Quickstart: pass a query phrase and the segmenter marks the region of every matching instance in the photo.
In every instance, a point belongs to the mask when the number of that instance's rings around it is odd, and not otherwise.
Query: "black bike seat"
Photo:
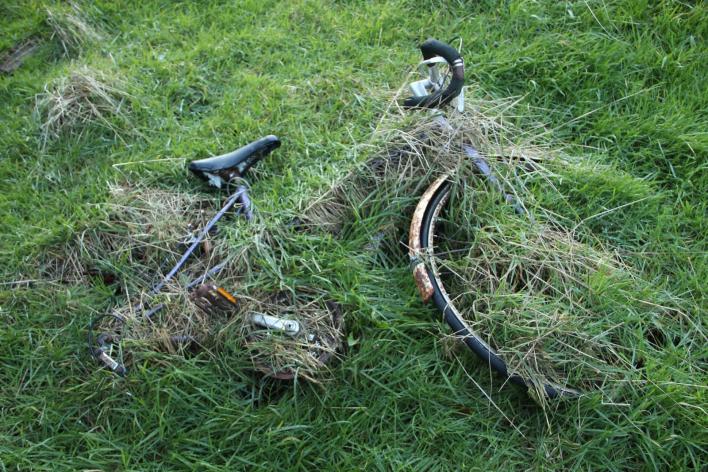
[[[227,182],[236,177],[243,177],[251,166],[255,164],[275,149],[281,145],[280,139],[273,135],[269,135],[229,153],[213,157],[197,160],[190,163],[188,168],[198,176],[203,179],[207,180],[214,186],[221,187],[221,183],[225,180]]]

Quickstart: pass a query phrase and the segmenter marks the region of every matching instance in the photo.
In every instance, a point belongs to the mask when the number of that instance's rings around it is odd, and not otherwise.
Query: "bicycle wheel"
[[[578,395],[577,391],[546,379],[528,378],[510,369],[507,363],[481,334],[477,332],[469,322],[469,313],[465,313],[458,305],[463,302],[466,294],[473,293],[474,289],[467,286],[471,281],[458,270],[460,260],[463,263],[473,257],[471,245],[473,225],[463,224],[456,220],[455,210],[469,215],[471,209],[457,202],[450,203],[450,199],[462,186],[459,181],[455,184],[453,175],[448,174],[440,177],[430,185],[419,201],[412,219],[409,236],[409,251],[415,280],[424,301],[432,300],[437,308],[442,312],[444,321],[452,328],[454,335],[462,340],[470,349],[493,369],[513,383],[527,387],[535,386],[549,398]]]

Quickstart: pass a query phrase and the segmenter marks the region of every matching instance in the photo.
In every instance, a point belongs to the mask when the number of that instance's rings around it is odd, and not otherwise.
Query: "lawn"
[[[708,461],[708,343],[706,338],[708,273],[708,57],[708,8],[704,2],[627,0],[537,1],[290,1],[104,1],[80,3],[80,15],[67,2],[7,1],[0,5],[0,58],[30,38],[36,47],[13,72],[0,73],[0,383],[0,470],[236,470],[240,469],[407,470],[700,470]],[[273,243],[278,250],[258,252],[260,268],[249,283],[266,288],[314,283],[344,307],[347,347],[319,383],[278,381],[257,374],[239,343],[227,337],[215,349],[193,355],[146,353],[123,379],[98,366],[85,347],[89,320],[124,300],[105,280],[60,281],[46,267],[84,231],[105,224],[111,186],[128,180],[217,199],[184,169],[186,161],[227,152],[269,133],[281,137],[283,145],[260,163],[250,190],[262,228],[271,234],[373,153],[372,134],[421,55],[416,46],[430,36],[457,46],[465,59],[467,96],[482,103],[515,102],[504,120],[580,164],[553,172],[553,189],[530,183],[534,197],[583,236],[616,253],[637,272],[654,299],[668,301],[653,307],[650,333],[638,319],[631,376],[619,387],[603,385],[576,398],[541,405],[518,386],[508,385],[472,354],[451,342],[435,310],[419,301],[404,250],[392,249],[385,254],[357,253],[391,209],[384,200],[340,240],[316,231]],[[47,125],[46,94],[79,72],[112,86],[106,117],[68,125]],[[257,234],[235,217],[224,224],[234,251]],[[414,194],[389,219],[399,232],[406,229]],[[623,324],[621,307],[611,315]]]

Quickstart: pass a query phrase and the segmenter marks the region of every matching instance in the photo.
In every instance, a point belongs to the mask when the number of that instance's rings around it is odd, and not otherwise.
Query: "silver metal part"
[[[221,188],[224,182],[223,178],[218,175],[213,174],[206,172],[203,173],[208,177],[208,184],[217,188]]]
[[[441,89],[444,84],[445,76],[441,75],[438,64],[447,64],[447,61],[441,57],[437,56],[430,59],[420,62],[418,66],[421,75],[427,75],[428,78],[410,83],[411,90],[414,96],[419,97],[433,93]],[[452,104],[458,112],[462,113],[464,110],[464,87],[458,96],[452,100]]]
[[[98,358],[110,369],[114,371],[119,368],[119,363],[114,360],[109,356],[102,350],[100,350],[98,354]]]
[[[411,90],[414,96],[419,97],[424,96],[428,94],[427,88],[430,84],[430,79],[422,79],[424,80],[417,81],[410,84]]]
[[[249,315],[252,323],[260,327],[272,330],[275,330],[283,332],[288,335],[295,336],[299,334],[301,329],[300,323],[294,320],[284,319],[270,315],[254,312]]]
[[[456,110],[460,113],[464,112],[464,86],[460,91],[459,95],[453,99],[452,103]]]

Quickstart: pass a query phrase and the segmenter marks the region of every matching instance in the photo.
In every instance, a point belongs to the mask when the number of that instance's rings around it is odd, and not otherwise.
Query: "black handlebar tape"
[[[435,39],[429,39],[419,46],[425,60],[438,56],[443,57],[446,61],[452,65],[457,59],[462,59],[458,51],[451,46]]]
[[[450,83],[445,90],[440,90],[432,94],[421,97],[410,97],[405,100],[403,104],[404,108],[437,108],[445,105],[460,94],[464,83],[464,62],[459,52],[450,45],[434,39],[429,39],[419,46],[425,60],[438,56],[443,57],[452,69],[452,78]]]

